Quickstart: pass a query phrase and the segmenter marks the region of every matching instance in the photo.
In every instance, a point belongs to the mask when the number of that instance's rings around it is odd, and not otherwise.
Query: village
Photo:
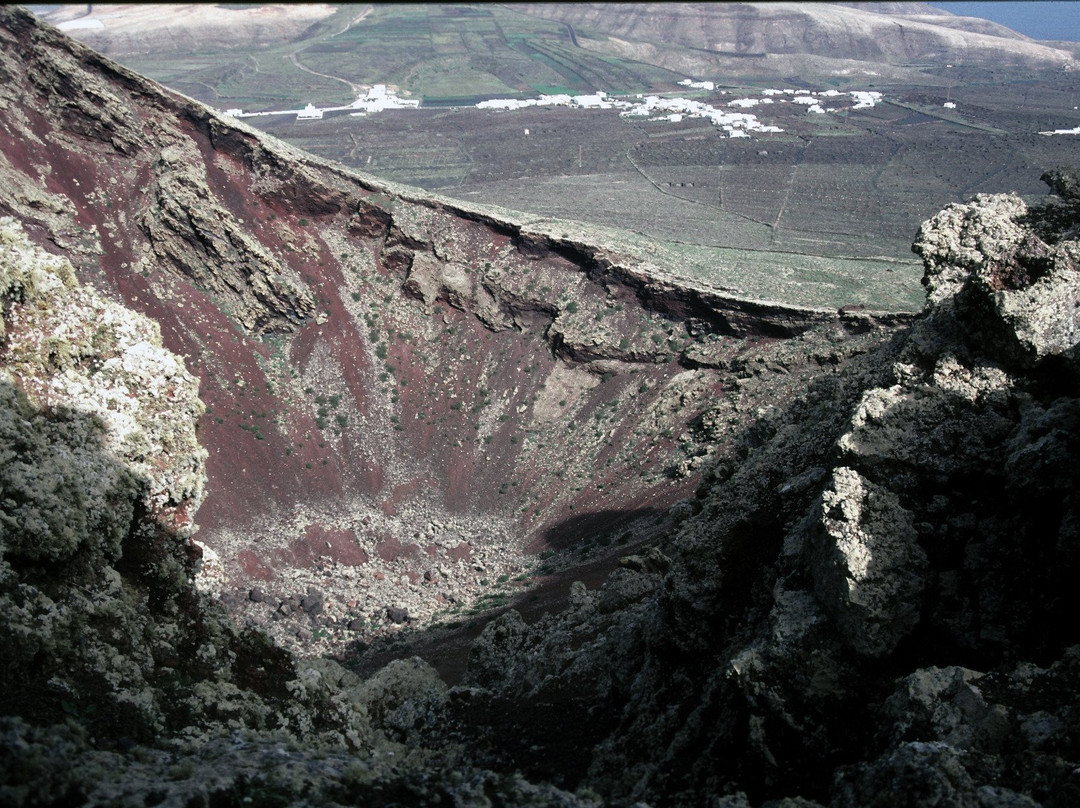
[[[762,123],[754,113],[720,108],[700,101],[677,97],[663,97],[659,95],[637,95],[635,101],[616,98],[601,90],[591,94],[578,95],[562,94],[544,94],[532,99],[493,98],[475,103],[475,108],[508,111],[541,106],[589,109],[620,109],[620,116],[643,118],[654,121],[680,122],[685,118],[700,118],[708,120],[732,137],[749,137],[751,133],[778,133],[784,131],[779,126]],[[725,105],[741,110],[778,103],[791,103],[805,105],[808,114],[834,113],[873,107],[882,97],[881,92],[871,91],[842,92],[834,89],[818,92],[787,88],[761,90],[761,97],[736,97]],[[421,100],[400,98],[394,89],[377,83],[349,105],[320,108],[309,102],[303,109],[246,112],[238,108],[227,109],[225,113],[235,118],[262,117],[281,115],[295,115],[297,121],[321,120],[327,112],[346,112],[355,117],[390,109],[418,109],[421,105]],[[689,88],[715,91],[715,82],[686,79],[678,83]],[[840,107],[839,101],[844,95],[854,102]]]
[[[326,112],[347,112],[358,117],[387,109],[414,109],[420,107],[420,100],[399,98],[394,91],[383,84],[375,84],[363,95],[348,105],[342,106],[319,108],[309,103],[301,110],[281,110],[245,113],[242,109],[234,108],[225,110],[225,114],[235,118],[260,117],[279,115],[295,115],[297,120],[321,120]]]

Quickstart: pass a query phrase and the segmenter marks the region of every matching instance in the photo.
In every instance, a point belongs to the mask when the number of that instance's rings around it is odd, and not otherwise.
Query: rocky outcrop
[[[448,748],[436,755],[406,748],[392,738],[393,727],[425,700],[446,688],[423,662],[395,664],[364,682],[329,660],[298,665],[264,635],[238,631],[218,604],[195,589],[197,552],[192,517],[203,496],[205,452],[195,438],[198,384],[179,359],[162,348],[157,325],[78,284],[69,263],[32,245],[12,219],[0,219],[0,577],[0,799],[5,805],[154,803],[179,805],[245,803],[284,795],[337,803],[477,804],[491,794],[510,805],[594,805],[553,788],[474,768]]]
[[[1080,417],[1075,342],[1074,230],[1058,205],[1029,211],[1017,198],[1003,195],[951,207],[925,224],[915,245],[927,263],[928,310],[910,330],[766,417],[744,435],[740,454],[714,467],[681,529],[660,545],[671,564],[664,577],[623,570],[598,591],[573,590],[568,610],[528,626],[511,612],[489,625],[474,648],[463,688],[442,699],[440,731],[473,745],[480,759],[496,765],[509,747],[541,749],[543,759],[569,759],[572,746],[591,748],[590,761],[559,769],[563,787],[586,784],[617,804],[692,805],[708,794],[742,805],[782,799],[841,806],[899,804],[1066,805],[1075,798],[1074,770],[1080,753],[1067,728],[1075,709],[1077,631],[1059,616],[1076,611],[1078,482],[1074,462]],[[1039,271],[1001,283],[1002,267],[1024,267],[1033,253],[1044,257]],[[477,725],[469,715],[524,710],[522,721]],[[541,708],[564,714],[558,735],[528,710]]]
[[[221,615],[199,604],[190,589],[195,556],[192,516],[203,496],[205,452],[195,438],[195,422],[203,408],[197,397],[198,384],[177,358],[163,349],[157,326],[76,283],[70,263],[34,248],[11,219],[0,220],[0,297],[3,301],[2,397],[3,462],[0,467],[3,574],[4,707],[23,715],[60,720],[65,712],[85,715],[92,725],[112,726],[136,738],[154,734],[171,722],[162,694],[185,676],[214,674],[231,663],[217,655],[211,636],[229,630]],[[18,684],[32,671],[39,684],[23,693]]]
[[[281,263],[243,229],[231,212],[217,202],[210,188],[193,143],[182,141],[162,150],[154,167],[153,202],[144,212],[139,223],[146,234],[153,259],[146,264],[158,267],[173,267],[189,277],[193,283],[214,293],[233,313],[241,327],[250,333],[292,330],[314,315],[315,303],[310,292],[291,269]]]

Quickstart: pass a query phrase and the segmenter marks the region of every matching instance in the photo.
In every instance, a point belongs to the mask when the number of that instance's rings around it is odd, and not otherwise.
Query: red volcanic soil
[[[375,551],[379,558],[388,562],[404,558],[415,559],[420,558],[422,552],[419,544],[413,543],[404,544],[393,536],[389,536],[376,544]]]
[[[305,545],[309,547],[314,547],[320,550],[320,555],[328,556],[337,563],[352,566],[358,566],[367,563],[369,559],[368,554],[357,545],[357,537],[352,530],[328,528],[314,524],[307,526],[304,539]],[[319,547],[320,543],[325,544],[325,549]]]
[[[822,316],[728,301],[714,293],[657,281],[602,248],[532,231],[514,220],[423,194],[396,190],[293,150],[113,65],[26,22],[12,29],[30,63],[8,71],[2,92],[20,99],[25,115],[0,118],[6,181],[0,187],[0,212],[17,216],[37,242],[70,258],[79,277],[160,323],[163,340],[199,377],[207,410],[199,425],[209,480],[200,512],[201,541],[218,552],[236,590],[288,567],[309,567],[325,557],[343,566],[396,564],[428,544],[417,531],[468,529],[438,545],[465,589],[476,588],[471,569],[493,545],[515,557],[552,546],[566,548],[614,531],[637,530],[624,515],[663,509],[694,491],[697,454],[720,449],[772,394],[768,385],[731,384],[736,365],[752,380],[775,347],[742,339],[748,334],[796,335]],[[716,410],[715,428],[701,429],[702,414]],[[789,363],[782,370],[797,386],[799,368]]]

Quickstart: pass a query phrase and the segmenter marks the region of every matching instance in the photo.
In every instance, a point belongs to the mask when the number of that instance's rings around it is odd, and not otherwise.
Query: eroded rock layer
[[[207,547],[207,587],[224,592],[243,619],[271,627],[282,641],[317,652],[395,628],[404,612],[412,623],[472,602],[488,583],[520,576],[534,564],[531,553],[574,546],[587,538],[642,534],[640,526],[692,491],[700,468],[758,408],[782,399],[811,376],[880,341],[876,327],[904,317],[795,308],[734,296],[582,240],[581,227],[558,232],[526,228],[507,211],[475,210],[409,189],[392,188],[313,158],[149,82],[10,7],[0,16],[0,212],[20,220],[32,241],[69,259],[80,279],[160,323],[164,346],[187,359],[207,408],[200,420],[208,480],[199,540]],[[298,602],[312,592],[323,600],[317,626]]]
[[[1031,209],[1015,196],[980,197],[930,218],[914,245],[926,263],[927,309],[908,327],[881,331],[872,320],[744,302],[656,277],[596,247],[520,230],[511,221],[377,188],[224,122],[3,9],[3,154],[0,232],[0,646],[0,803],[15,805],[267,805],[1068,806],[1080,802],[1080,638],[1077,627],[1080,415],[1080,203],[1074,171],[1046,174],[1058,202]],[[663,507],[696,486],[645,542],[631,546],[601,586],[571,585],[567,607],[541,616],[506,608],[474,642],[461,683],[448,683],[420,658],[399,659],[364,679],[328,658],[299,661],[257,631],[241,631],[195,582],[194,508],[208,515],[224,578],[263,576],[267,590],[294,565],[380,598],[379,619],[396,624],[405,610],[355,572],[377,555],[384,586],[419,592],[494,571],[514,541],[557,544],[571,503],[596,519],[601,508]],[[609,475],[558,489],[544,474],[588,467]],[[301,614],[321,613],[332,598],[316,586],[295,599]],[[128,312],[84,282],[91,278],[161,323]],[[432,558],[422,584],[400,557]],[[277,420],[239,418],[238,403]],[[294,454],[322,441],[326,456]]]
[[[437,702],[438,718],[424,725],[472,743],[489,765],[532,764],[525,772],[571,787],[586,783],[617,804],[694,805],[706,795],[727,794],[720,804],[743,805],[799,796],[798,805],[1068,805],[1076,800],[1078,627],[1064,616],[1077,613],[1079,482],[1076,466],[1080,421],[1077,324],[1080,320],[1076,195],[1053,173],[1047,179],[1072,200],[1033,212],[1012,196],[985,197],[946,209],[924,225],[914,247],[926,261],[927,311],[913,326],[836,376],[820,378],[796,401],[767,415],[744,434],[741,454],[712,468],[684,525],[654,549],[652,560],[635,555],[596,592],[577,587],[568,610],[527,626],[513,611],[489,625],[472,650],[463,689]],[[474,714],[506,717],[477,725]],[[544,716],[583,715],[577,723]]]

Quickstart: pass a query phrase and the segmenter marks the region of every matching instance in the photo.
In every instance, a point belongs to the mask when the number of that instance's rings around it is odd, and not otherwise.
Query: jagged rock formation
[[[473,650],[464,686],[429,726],[454,726],[493,765],[534,759],[523,750],[542,748],[532,770],[570,788],[584,782],[617,804],[698,805],[704,794],[726,794],[728,806],[796,796],[830,805],[1068,805],[1076,799],[1077,628],[1062,617],[1076,612],[1077,535],[1078,313],[1076,218],[1062,231],[1047,232],[1046,221],[1062,221],[1061,207],[1029,212],[1018,198],[1000,195],[950,207],[924,225],[915,246],[927,264],[928,311],[911,328],[834,378],[822,378],[794,404],[763,419],[744,436],[742,457],[720,463],[701,488],[691,517],[663,545],[665,576],[634,563],[595,592],[577,589],[566,612],[527,626],[512,612],[489,625]],[[515,716],[477,727],[474,713]],[[577,762],[552,773],[543,768],[549,760]],[[558,713],[558,731],[537,717]]]
[[[0,205],[23,222],[0,221],[0,458],[0,644],[0,800],[6,804],[721,805],[1073,805],[1079,799],[1080,635],[1068,617],[1077,612],[1080,400],[1080,251],[1075,174],[1047,174],[1060,203],[1033,209],[1007,195],[950,207],[925,223],[914,246],[926,263],[927,310],[905,328],[883,329],[878,318],[772,306],[652,277],[603,250],[427,198],[394,197],[223,122],[37,27],[23,12],[2,10],[5,150]],[[368,273],[343,288],[386,307],[369,329],[415,327],[425,315],[479,336],[468,345],[431,326],[428,361],[467,356],[442,368],[441,383],[459,385],[458,369],[538,364],[515,379],[495,411],[549,421],[561,408],[547,386],[561,379],[568,403],[595,418],[601,404],[649,426],[693,430],[698,470],[653,499],[659,507],[696,484],[696,495],[666,512],[678,526],[633,549],[598,590],[574,583],[567,609],[529,622],[512,609],[490,623],[473,648],[463,682],[450,687],[422,660],[398,660],[365,680],[327,659],[300,662],[255,631],[240,632],[194,583],[193,507],[220,498],[235,508],[255,489],[242,469],[281,458],[223,440],[197,402],[195,379],[164,342],[205,346],[192,362],[206,383],[251,402],[250,375],[277,339],[288,340],[296,377],[353,395],[349,419],[393,440],[403,419],[379,395],[372,356],[342,347],[387,345],[357,328],[364,315],[335,293],[356,250]],[[450,558],[445,523],[419,526],[391,459],[373,476],[343,474],[315,496],[357,495]],[[458,526],[482,498],[443,470],[461,467],[485,481],[474,453],[434,445],[430,428],[400,437],[409,465],[425,450]],[[161,317],[161,331],[75,280],[80,273]],[[625,505],[649,490],[634,480],[575,501]],[[379,448],[343,426],[337,458],[372,457]],[[628,330],[660,312],[671,330],[666,346]],[[595,463],[594,443],[582,438],[549,457]],[[16,107],[12,88],[33,85],[59,103]],[[310,524],[310,542],[338,541],[332,525]],[[311,591],[296,604],[306,614],[325,608],[327,599]],[[266,503],[292,490],[265,471]],[[256,200],[274,210],[245,238]],[[509,355],[466,352],[499,337]],[[15,70],[17,49],[35,66],[26,84]],[[550,290],[529,289],[539,266]]]
[[[450,689],[420,660],[399,661],[363,682],[328,660],[297,666],[254,634],[241,638],[192,586],[183,530],[138,502],[154,489],[134,469],[98,388],[115,389],[119,372],[139,373],[138,356],[169,362],[151,339],[95,349],[84,341],[88,311],[107,324],[115,318],[90,290],[73,289],[69,267],[31,247],[10,222],[4,223],[5,353],[9,394],[2,413],[5,432],[20,432],[4,468],[5,648],[19,652],[4,669],[7,696],[1,792],[8,803],[146,801],[311,800],[336,804],[673,805],[895,805],[1066,806],[1076,801],[1078,656],[1075,586],[1078,563],[1076,449],[1079,419],[1076,306],[1041,304],[1078,298],[1074,203],[1029,212],[1017,198],[1001,195],[951,207],[926,223],[915,245],[927,264],[928,310],[912,326],[758,419],[741,437],[738,453],[712,468],[677,529],[649,551],[627,557],[599,591],[575,583],[567,610],[528,625],[514,610],[491,622],[472,650],[465,682]],[[86,519],[28,518],[52,492],[83,491]],[[43,346],[41,323],[66,322],[70,351]],[[178,367],[157,393],[191,399],[192,380]],[[198,449],[180,439],[171,465],[189,480]],[[46,410],[21,390],[38,389],[55,396]],[[153,413],[155,397],[145,394],[132,411]],[[166,426],[150,417],[148,439],[159,440]],[[1030,278],[1032,253],[1040,256],[1038,278]]]

